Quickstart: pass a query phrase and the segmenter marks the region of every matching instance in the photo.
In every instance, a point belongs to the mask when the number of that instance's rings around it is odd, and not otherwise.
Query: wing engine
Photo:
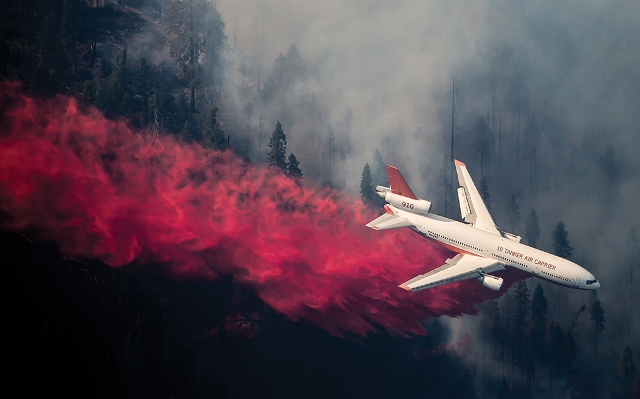
[[[476,279],[480,280],[484,286],[491,289],[495,291],[499,291],[503,283],[503,279],[499,277],[493,276],[488,274],[484,274]]]

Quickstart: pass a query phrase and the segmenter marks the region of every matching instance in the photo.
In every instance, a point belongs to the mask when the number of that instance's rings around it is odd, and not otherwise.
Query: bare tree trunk
[[[633,329],[633,310],[634,308],[633,303],[634,305],[633,298],[633,270],[634,264],[631,264],[630,267],[630,296],[629,307],[630,315],[629,313],[628,333],[630,340],[631,338],[631,333]]]
[[[192,83],[191,87],[190,102],[191,109],[191,113],[195,113],[196,112],[195,105],[195,87]]]
[[[196,113],[195,102],[195,66],[197,54],[197,50],[194,38],[193,37],[194,28],[192,3],[190,0],[189,5],[190,31],[191,36],[190,41],[191,60],[189,61],[191,69],[191,113]]]

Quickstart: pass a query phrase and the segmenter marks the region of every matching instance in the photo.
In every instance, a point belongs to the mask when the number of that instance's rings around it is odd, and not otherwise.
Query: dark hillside
[[[17,350],[8,352],[7,363],[12,365],[7,381],[24,381],[25,375],[35,382],[22,387],[22,392],[35,395],[64,394],[68,397],[274,397],[330,397],[339,391],[350,397],[423,397],[426,388],[436,397],[473,397],[472,371],[442,341],[447,337],[435,321],[429,324],[429,337],[409,339],[378,333],[362,337],[336,338],[307,323],[287,320],[264,305],[249,291],[227,279],[213,283],[201,281],[171,281],[143,267],[110,268],[98,262],[66,259],[52,243],[40,244],[21,234],[2,230],[0,234],[0,257],[7,279],[8,293],[4,311],[9,340]]]
[[[42,1],[33,0],[16,2],[4,2],[0,7],[0,54],[3,61],[0,67],[0,73],[4,78],[18,79],[26,83],[28,89],[35,93],[49,94],[64,91],[72,91],[85,81],[91,79],[100,68],[105,68],[99,63],[113,62],[113,54],[124,47],[127,40],[141,31],[147,22],[141,13],[134,8],[107,4],[103,7],[89,7],[85,2],[62,0]]]

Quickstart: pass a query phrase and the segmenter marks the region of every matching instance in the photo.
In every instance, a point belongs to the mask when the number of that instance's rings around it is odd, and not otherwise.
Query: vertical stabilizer
[[[386,165],[387,170],[391,189],[392,193],[396,194],[412,199],[417,199],[417,198],[409,187],[398,169],[394,166]]]

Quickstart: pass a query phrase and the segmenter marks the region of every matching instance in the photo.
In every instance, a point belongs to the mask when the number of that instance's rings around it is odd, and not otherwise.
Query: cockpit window
[[[590,285],[596,283],[597,283],[597,279],[592,279],[594,280],[588,280],[586,281],[586,285]]]

